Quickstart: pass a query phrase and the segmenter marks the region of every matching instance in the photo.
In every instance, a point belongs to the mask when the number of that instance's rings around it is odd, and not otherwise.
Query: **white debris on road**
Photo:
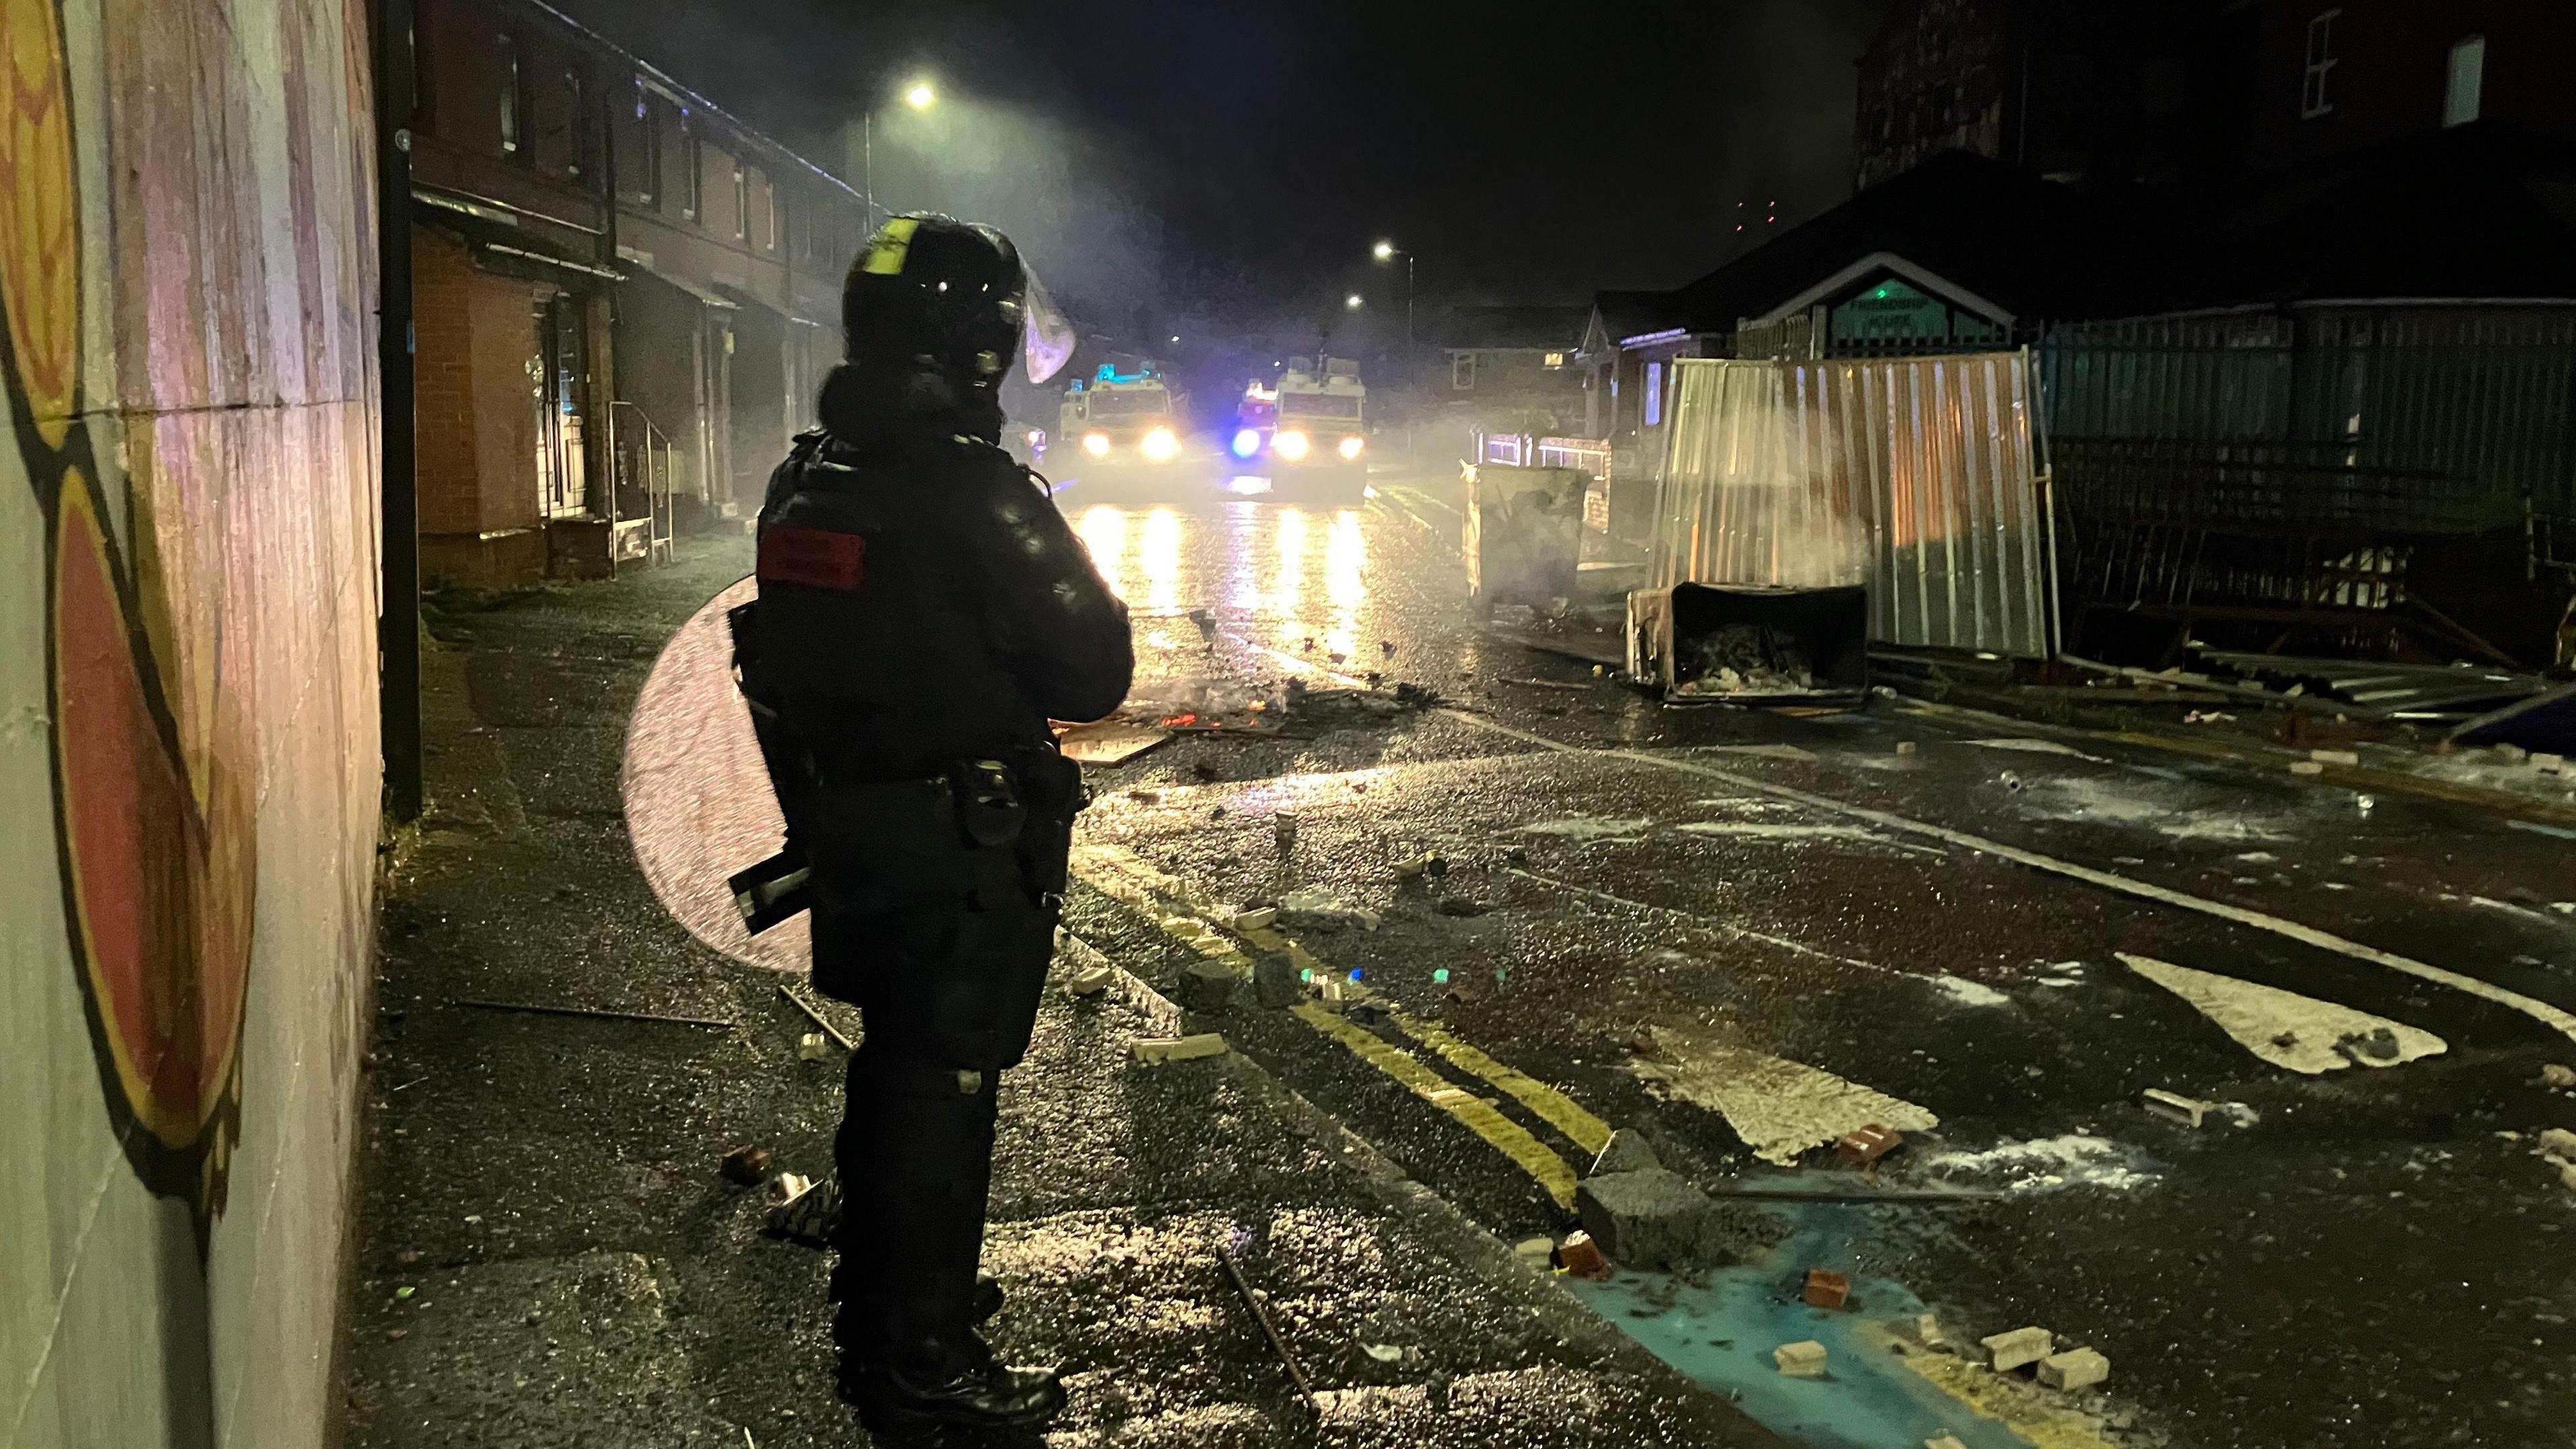
[[[2179,790],[2116,776],[2088,777],[2069,776],[2036,781],[2022,796],[2021,810],[2039,818],[2096,823],[2148,829],[2173,839],[2255,844],[2288,841],[2294,837],[2287,824],[2224,810],[2202,790]]]
[[[1866,1126],[1881,1125],[1905,1133],[1929,1131],[1939,1124],[1933,1112],[1813,1067],[1696,1037],[1688,1028],[1657,1023],[1652,1029],[1665,1061],[1633,1060],[1629,1067],[1653,1092],[1719,1113],[1761,1160],[1786,1167],[1804,1152]]]
[[[2099,764],[2113,763],[2106,758],[2089,754],[2059,742],[2035,738],[1993,738],[1973,740],[1966,742],[1977,747],[2025,753],[2060,755]]]
[[[2054,1138],[2003,1143],[1981,1152],[1952,1152],[1930,1156],[1921,1163],[1926,1170],[1951,1178],[2000,1179],[2007,1191],[2036,1192],[2081,1187],[2127,1192],[2157,1182],[2158,1175],[2141,1167],[2141,1159],[2132,1150],[2099,1136],[2071,1134]]]
[[[2004,993],[1979,983],[1948,975],[1939,975],[1927,979],[1935,989],[1959,1005],[1980,1008],[2010,1006],[2012,998]]]
[[[1848,825],[1812,824],[1807,825],[1732,821],[1683,822],[1674,828],[1681,832],[1698,836],[1773,841],[1837,840],[1857,842],[1910,853],[1940,857],[1944,852],[1917,845],[1891,840],[1865,827]]]
[[[2388,1067],[2447,1052],[2447,1042],[2431,1033],[2358,1010],[2279,989],[2121,952],[2118,958],[2138,974],[2176,994],[2261,1059],[2283,1068],[2307,1074],[2320,1074],[2353,1066]]]
[[[1647,818],[1620,818],[1577,816],[1518,827],[1518,833],[1561,837],[1588,844],[1601,842],[1638,843],[1654,828],[1654,821]]]

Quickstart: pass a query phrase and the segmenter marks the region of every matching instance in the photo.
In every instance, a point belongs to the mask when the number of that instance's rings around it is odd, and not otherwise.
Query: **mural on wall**
[[[56,839],[64,911],[108,1104],[133,1167],[154,1192],[187,1199],[203,1234],[224,1205],[230,1156],[240,1130],[242,1032],[252,944],[259,769],[248,598],[255,559],[238,543],[251,490],[230,486],[225,430],[188,403],[236,391],[251,344],[252,307],[223,305],[225,256],[259,244],[239,230],[237,196],[212,197],[226,162],[204,154],[206,131],[238,116],[202,27],[222,20],[197,5],[106,5],[100,30],[103,116],[80,118],[81,136],[104,135],[111,163],[129,151],[166,164],[90,167],[85,174],[114,178],[103,206],[84,207],[73,85],[59,0],[0,0],[0,173],[6,173],[6,227],[0,227],[0,364],[14,421],[14,451],[46,526],[45,610]],[[300,71],[299,27],[287,25],[287,65]],[[116,313],[94,328],[83,309],[97,299]],[[84,216],[109,218],[108,235],[84,235]],[[295,190],[309,220],[310,178],[299,175]]]

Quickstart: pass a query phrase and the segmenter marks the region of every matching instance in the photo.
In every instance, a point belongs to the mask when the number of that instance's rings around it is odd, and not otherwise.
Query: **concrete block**
[[[2214,1104],[2162,1089],[2148,1088],[2142,1094],[2143,1104],[2149,1113],[2177,1121],[2195,1129],[2200,1129]]]
[[[1926,1312],[1915,1316],[1911,1326],[1914,1340],[1926,1349],[1942,1349],[1948,1347],[1948,1339],[1936,1313]]]
[[[1578,1185],[1577,1210],[1585,1228],[1614,1261],[1633,1268],[1665,1268],[1682,1271],[1710,1265],[1714,1204],[1680,1175],[1658,1167],[1593,1177]]]
[[[1202,962],[1191,964],[1176,982],[1175,997],[1185,1011],[1210,1015],[1222,1015],[1231,1010],[1243,996],[1248,983],[1232,968],[1219,962]]]
[[[1262,956],[1255,961],[1254,988],[1256,1000],[1265,1009],[1284,1009],[1295,1005],[1303,995],[1301,969],[1290,955],[1280,952]]]
[[[1151,1066],[1223,1055],[1229,1049],[1222,1034],[1206,1033],[1174,1039],[1138,1039],[1131,1042],[1131,1057],[1140,1065]]]
[[[1988,1354],[1991,1367],[1998,1372],[2006,1372],[2039,1362],[2054,1352],[2054,1336],[2050,1331],[2037,1327],[2026,1327],[1985,1338],[1980,1341]]]
[[[1659,1168],[1661,1163],[1643,1137],[1632,1129],[1616,1129],[1591,1166],[1590,1175],[1595,1176]]]
[[[1799,1378],[1822,1378],[1826,1373],[1829,1351],[1821,1342],[1809,1340],[1780,1346],[1774,1349],[1775,1364],[1780,1375]]]
[[[2097,1351],[2087,1348],[2056,1354],[2039,1361],[2037,1375],[2043,1385],[2066,1392],[2078,1392],[2105,1382],[2109,1376],[2110,1366],[2106,1357]]]

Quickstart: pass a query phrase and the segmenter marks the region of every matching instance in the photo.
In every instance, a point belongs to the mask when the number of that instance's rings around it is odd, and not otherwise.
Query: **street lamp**
[[[1373,255],[1378,262],[1385,263],[1400,255],[1405,258],[1407,283],[1406,302],[1407,342],[1409,347],[1415,343],[1414,312],[1414,256],[1409,250],[1396,247],[1390,240],[1379,240],[1373,249]]]
[[[873,196],[873,118],[875,107],[872,103],[863,115],[862,198],[867,211],[867,222],[870,229],[874,228],[878,209]],[[926,111],[936,103],[937,94],[928,79],[918,79],[903,91],[902,97],[906,104],[918,111]]]
[[[1347,296],[1345,305],[1348,310],[1359,310],[1363,305],[1363,297],[1357,293],[1353,293]]]

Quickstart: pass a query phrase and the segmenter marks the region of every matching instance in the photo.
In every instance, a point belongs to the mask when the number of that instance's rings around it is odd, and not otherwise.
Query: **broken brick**
[[[1566,1271],[1576,1277],[1594,1280],[1607,1280],[1613,1271],[1608,1260],[1589,1233],[1578,1230],[1567,1237],[1556,1249],[1557,1263]]]
[[[1904,1137],[1894,1130],[1879,1124],[1870,1124],[1840,1138],[1835,1145],[1838,1160],[1845,1166],[1869,1166],[1903,1145]]]
[[[1839,1310],[1848,1306],[1850,1298],[1850,1283],[1846,1274],[1821,1269],[1810,1269],[1805,1274],[1802,1292],[1803,1302],[1812,1307],[1829,1310]]]
[[[2043,1360],[2055,1352],[2054,1334],[2044,1328],[2026,1327],[1982,1339],[1981,1343],[1988,1353],[1990,1365],[1996,1372],[2008,1372]]]
[[[1221,1034],[1206,1033],[1173,1039],[1137,1039],[1130,1043],[1132,1059],[1141,1065],[1151,1066],[1223,1055],[1228,1049],[1225,1039]]]
[[[2075,1392],[2090,1388],[2106,1381],[2111,1370],[2107,1358],[2097,1351],[2085,1347],[2040,1359],[2037,1370],[2038,1379],[2046,1386],[2066,1392]]]
[[[721,1174],[728,1180],[744,1186],[757,1185],[767,1175],[772,1159],[770,1151],[756,1145],[743,1145],[725,1154],[721,1162]]]

